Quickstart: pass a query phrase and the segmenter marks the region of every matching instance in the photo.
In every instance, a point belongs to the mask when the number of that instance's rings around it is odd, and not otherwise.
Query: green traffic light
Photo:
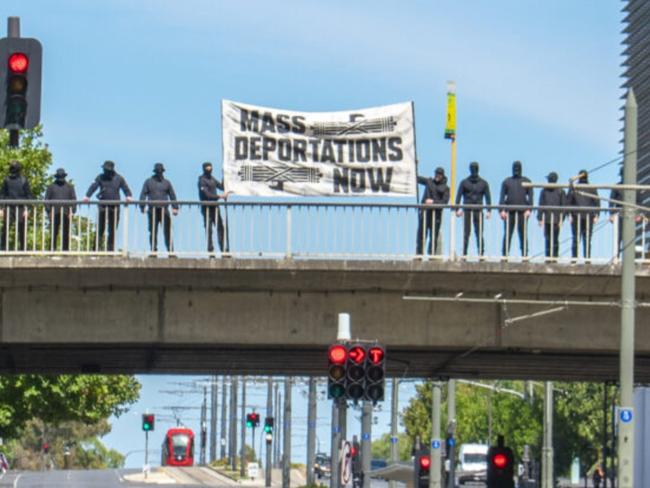
[[[272,433],[272,426],[268,425],[265,425],[264,428],[265,433]]]
[[[345,393],[345,389],[343,385],[339,384],[335,384],[330,386],[329,391],[330,397],[337,399],[343,397]]]
[[[248,420],[246,421],[246,425],[248,428],[252,428],[253,426],[253,422]]]
[[[150,424],[146,423],[143,426],[143,430],[147,431],[151,430],[151,428]]]

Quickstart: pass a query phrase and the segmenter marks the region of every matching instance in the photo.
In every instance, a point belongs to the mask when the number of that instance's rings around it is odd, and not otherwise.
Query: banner
[[[360,110],[337,112],[296,112],[255,106],[224,100],[222,104],[222,128],[224,179],[225,189],[237,195],[258,196],[367,196],[400,197],[416,195],[416,174],[413,106],[411,102]]]

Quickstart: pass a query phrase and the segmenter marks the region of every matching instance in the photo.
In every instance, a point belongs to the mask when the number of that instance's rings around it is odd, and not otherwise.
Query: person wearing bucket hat
[[[97,239],[96,244],[96,250],[99,250],[104,239],[104,235],[107,234],[107,240],[106,251],[114,251],[115,236],[119,222],[120,212],[119,202],[121,198],[120,192],[124,193],[127,202],[131,200],[132,194],[124,178],[115,171],[115,162],[108,160],[102,164],[103,172],[97,176],[95,180],[90,186],[83,201],[88,202],[91,196],[99,189],[98,196],[98,200],[105,202],[111,202],[111,204],[102,204],[98,206],[99,213]]]
[[[17,249],[21,251],[26,250],[26,227],[29,210],[25,205],[6,205],[0,212],[4,216],[0,238],[0,250],[8,250]],[[22,175],[22,166],[18,161],[14,160],[10,163],[9,170],[9,175],[4,179],[0,193],[0,200],[32,200],[33,196],[29,182],[26,177]],[[9,241],[12,228],[16,230],[14,234],[17,241],[13,246]]]
[[[556,207],[563,207],[566,203],[566,195],[563,189],[559,188],[544,188],[540,193],[537,216],[539,224],[544,229],[545,245],[545,256],[550,259],[557,259],[559,255],[559,238],[562,221],[564,216],[563,211]],[[557,172],[550,172],[547,176],[547,181],[552,184],[557,183],[558,177]],[[544,210],[541,207],[555,207],[557,208]]]
[[[61,246],[62,251],[68,251],[70,244],[70,235],[71,217],[76,211],[76,205],[72,204],[54,203],[46,203],[45,208],[50,221],[51,231],[49,246],[49,250],[56,250],[58,238],[60,231],[62,235]],[[77,198],[74,186],[66,180],[67,174],[64,168],[58,168],[55,173],[54,177],[55,181],[47,187],[45,197],[45,201],[56,201],[60,202],[65,201],[76,202]]]
[[[149,236],[150,247],[153,252],[157,252],[158,230],[160,224],[162,224],[163,232],[166,248],[170,252],[174,251],[171,240],[172,231],[171,233],[172,222],[169,211],[169,205],[163,204],[150,204],[147,209],[145,205],[141,203],[140,207],[142,212],[147,212],[148,220]],[[140,201],[167,201],[176,202],[177,198],[172,183],[164,177],[165,168],[163,164],[159,162],[154,164],[153,175],[145,181],[140,196]],[[177,216],[179,207],[177,203],[172,203],[172,213]]]
[[[429,209],[424,209],[420,208],[418,214],[418,225],[416,239],[416,255],[422,255],[424,246],[428,239],[428,254],[438,255],[438,240],[442,219],[443,208]],[[421,200],[421,204],[430,205],[446,205],[449,201],[449,196],[450,192],[447,183],[447,179],[443,167],[437,167],[433,178],[418,176],[417,180],[419,184],[424,185],[425,189]]]
[[[600,210],[600,200],[596,189],[579,188],[579,185],[585,185],[589,183],[587,170],[582,169],[576,177],[571,179],[572,183],[569,190],[567,198],[567,206],[572,207],[579,207],[582,209],[571,211],[569,219],[571,224],[572,234],[572,256],[575,261],[579,253],[579,244],[582,240],[583,256],[588,261],[591,255],[591,243],[594,225],[596,224]],[[573,183],[577,180],[577,187]]]

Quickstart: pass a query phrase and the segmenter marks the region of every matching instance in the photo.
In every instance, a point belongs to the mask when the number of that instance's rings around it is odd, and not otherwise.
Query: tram
[[[164,439],[161,450],[162,455],[161,466],[193,466],[194,462],[194,434],[192,430],[187,428],[179,427],[177,428],[170,428],[167,432]]]

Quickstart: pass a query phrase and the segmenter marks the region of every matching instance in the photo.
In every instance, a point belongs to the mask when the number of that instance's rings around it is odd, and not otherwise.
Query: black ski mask
[[[204,162],[202,166],[204,174],[208,176],[210,176],[212,172],[212,164],[208,162]]]
[[[437,169],[436,167],[434,179],[437,182],[441,182],[445,177],[444,169],[442,167],[438,167]]]
[[[555,172],[550,172],[547,177],[547,181],[550,183],[557,183],[558,179],[558,174]]]
[[[471,177],[473,178],[477,178],[479,175],[479,164],[476,162],[471,162],[469,166],[470,174]]]
[[[12,161],[9,168],[9,172],[12,177],[16,177],[20,175],[21,169],[21,164],[17,161]]]
[[[65,179],[67,175],[67,174],[63,168],[58,168],[54,176],[55,178],[55,182],[59,185],[61,185],[65,184]]]
[[[512,166],[512,171],[513,177],[520,177],[522,174],[522,165],[520,161],[515,161]]]
[[[103,169],[103,173],[106,177],[110,177],[109,178],[113,176],[115,171],[115,167],[114,162],[110,161],[105,161],[102,167]]]
[[[588,182],[588,174],[586,170],[581,170],[579,173],[579,183],[583,184],[587,184]]]
[[[165,172],[165,169],[162,163],[156,163],[154,166],[153,172],[156,177],[161,178],[163,177],[163,173]]]

